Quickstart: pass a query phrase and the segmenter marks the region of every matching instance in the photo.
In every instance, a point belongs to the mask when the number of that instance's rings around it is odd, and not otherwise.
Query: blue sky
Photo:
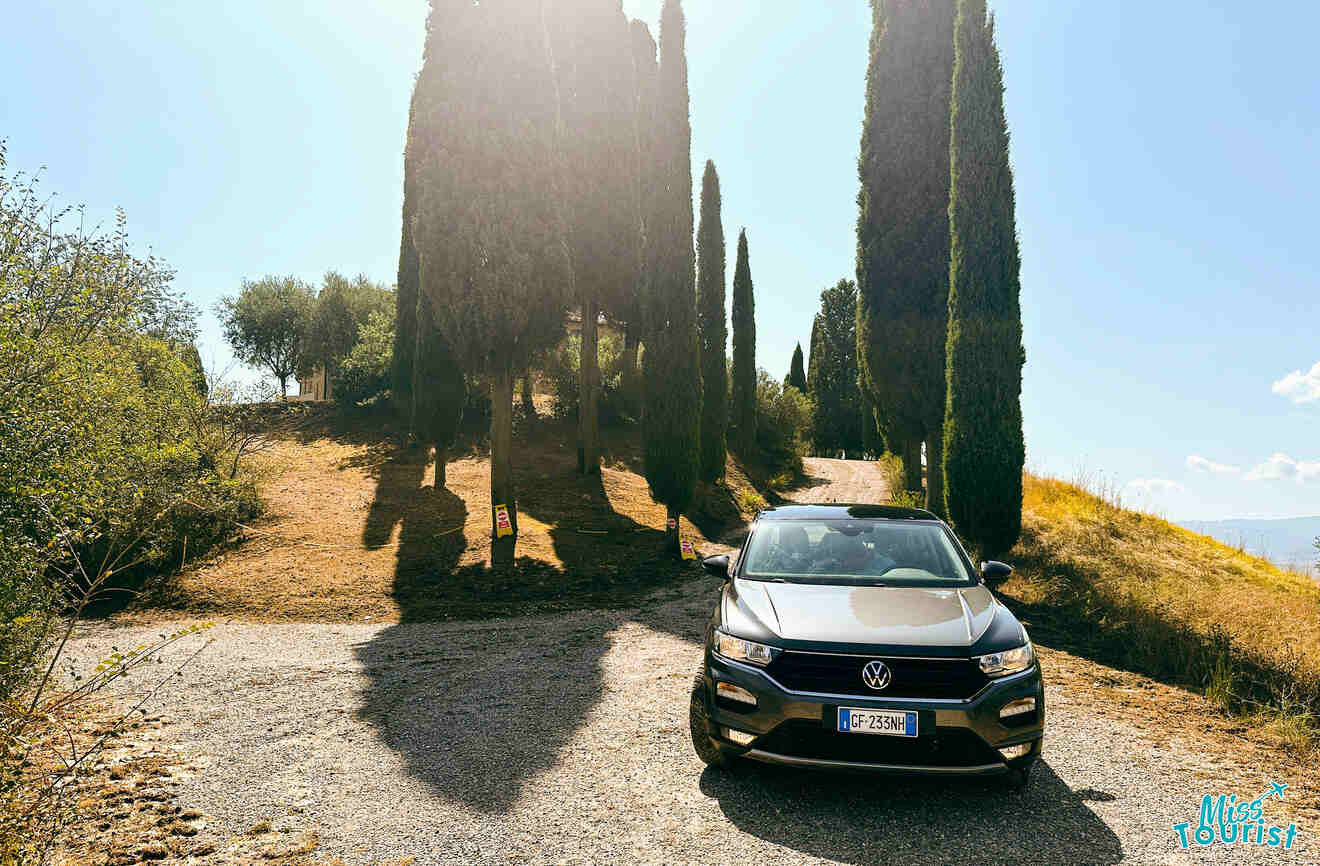
[[[1320,6],[1279,2],[1265,16],[1231,3],[1052,0],[1048,3],[996,3],[1017,185],[1027,363],[1023,398],[1030,467],[1065,478],[1084,473],[1122,491],[1125,499],[1176,519],[1320,515],[1320,244],[1314,242],[1320,81],[1311,67]],[[127,210],[132,237],[178,269],[177,283],[205,310],[202,356],[223,365],[228,357],[209,310],[245,277],[288,272],[312,281],[329,268],[391,281],[396,268],[403,141],[409,90],[419,59],[426,3],[416,0],[126,4],[68,1],[9,9],[0,74],[9,83],[0,120],[13,168],[46,167],[44,187],[106,219],[117,204]],[[856,168],[870,14],[863,0],[824,3],[688,0],[694,172],[713,157],[721,171],[726,236],[747,226],[757,298],[759,363],[781,377],[797,340],[806,343],[820,288],[854,272]],[[628,13],[655,23],[660,0],[624,0]]]

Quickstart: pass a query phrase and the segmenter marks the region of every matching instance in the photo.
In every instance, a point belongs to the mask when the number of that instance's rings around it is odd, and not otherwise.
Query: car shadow
[[[907,863],[1048,864],[1115,864],[1123,859],[1121,841],[1043,761],[1036,766],[1029,789],[1011,793],[995,780],[956,780],[815,773],[744,762],[731,771],[707,769],[700,778],[700,791],[717,800],[723,813],[739,830],[807,855],[845,863],[882,866]]]

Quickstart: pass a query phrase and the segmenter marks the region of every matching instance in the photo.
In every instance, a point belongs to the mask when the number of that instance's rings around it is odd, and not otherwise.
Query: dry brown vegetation
[[[153,582],[127,616],[223,615],[253,620],[364,621],[466,618],[624,605],[659,585],[692,573],[693,563],[679,564],[663,551],[664,507],[652,500],[640,471],[640,447],[635,429],[604,430],[604,467],[598,479],[576,475],[572,428],[542,419],[519,427],[515,472],[520,508],[517,562],[511,569],[489,567],[489,458],[482,447],[469,441],[449,465],[446,488],[434,488],[434,467],[423,450],[403,447],[389,423],[377,417],[343,417],[328,411],[272,451],[277,464],[264,491],[268,512],[230,548]],[[732,460],[727,481],[704,489],[680,527],[703,554],[727,550],[745,525],[745,504],[755,501],[755,488]]]
[[[1312,752],[1320,722],[1320,584],[1153,516],[1122,508],[1071,483],[1026,476],[1023,538],[1011,556],[1019,570],[1003,589],[1039,643],[1201,691],[1216,705],[1267,724],[1300,751]]]

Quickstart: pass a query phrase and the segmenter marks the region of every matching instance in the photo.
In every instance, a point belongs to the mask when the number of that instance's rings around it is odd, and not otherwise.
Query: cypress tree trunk
[[[681,515],[679,511],[671,506],[667,508],[666,530],[664,543],[666,552],[681,556],[680,536],[679,529]]]
[[[522,379],[521,401],[525,416],[530,423],[536,420],[536,413],[533,395],[530,364],[524,368]]]
[[[920,497],[922,492],[921,441],[915,438],[908,438],[902,442],[902,458],[905,475],[905,483],[908,493],[914,496]]]
[[[413,331],[414,335],[410,366],[411,377],[408,389],[408,437],[413,446],[434,442],[436,446],[436,485],[438,489],[446,486],[446,471],[447,451],[457,437],[466,400],[466,383],[465,378],[442,334],[436,328],[430,300],[420,292],[416,297]]]
[[[598,399],[600,388],[600,376],[598,354],[598,328],[599,306],[595,296],[583,299],[579,374],[578,472],[585,475],[599,474],[600,468],[598,427],[599,423]]]
[[[946,515],[943,473],[943,431],[940,429],[931,434],[926,441],[927,469],[926,509],[941,517]]]
[[[492,528],[492,565],[506,565],[514,562],[517,531],[517,506],[512,471],[512,416],[513,382],[512,369],[506,364],[491,375],[491,397],[492,405],[490,443],[491,457],[490,493]],[[502,538],[498,537],[495,508],[499,505],[507,506],[513,533]]]
[[[622,386],[628,406],[635,413],[641,402],[638,392],[638,371],[639,327],[630,321],[625,327],[625,340],[622,361]]]

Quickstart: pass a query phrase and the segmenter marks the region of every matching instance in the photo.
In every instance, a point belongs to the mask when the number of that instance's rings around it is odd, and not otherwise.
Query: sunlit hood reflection
[[[876,644],[902,644],[920,646],[970,646],[986,631],[994,617],[996,604],[991,593],[982,586],[953,589],[827,586],[739,580],[739,596],[755,616],[787,640]]]

